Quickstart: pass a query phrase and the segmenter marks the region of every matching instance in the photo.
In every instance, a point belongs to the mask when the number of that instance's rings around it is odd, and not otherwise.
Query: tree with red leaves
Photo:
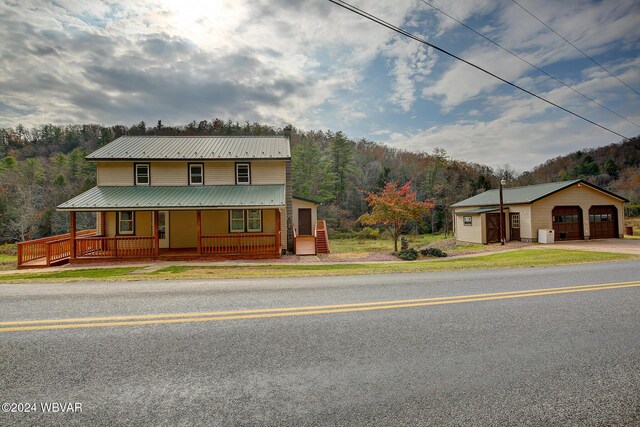
[[[410,189],[411,181],[398,188],[399,181],[395,182],[388,182],[379,193],[362,191],[366,195],[365,200],[369,206],[372,212],[364,214],[358,218],[359,222],[366,225],[371,225],[382,224],[388,228],[394,241],[394,251],[398,252],[398,242],[403,228],[408,222],[420,220],[422,216],[428,214],[434,205],[430,199],[423,202],[416,201],[416,192]]]

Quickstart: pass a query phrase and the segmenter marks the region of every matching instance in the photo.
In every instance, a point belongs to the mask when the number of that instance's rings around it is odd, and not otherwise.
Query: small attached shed
[[[309,199],[293,196],[292,200],[293,210],[293,215],[292,222],[298,236],[310,236],[315,234],[314,231],[317,221],[317,207],[320,203]]]
[[[320,203],[309,199],[293,196],[292,201],[292,221],[294,240],[294,253],[297,255],[307,255],[326,254],[330,252],[328,234],[325,221],[317,219],[317,208]]]
[[[503,187],[504,240],[517,240],[525,242],[537,242],[539,229],[553,229],[555,233],[555,240],[569,240],[615,238],[623,238],[624,215],[623,204],[629,200],[583,180],[572,180],[545,184],[517,187]],[[454,204],[454,229],[456,240],[464,242],[481,243],[492,243],[500,241],[499,222],[500,224],[499,190],[490,190]]]

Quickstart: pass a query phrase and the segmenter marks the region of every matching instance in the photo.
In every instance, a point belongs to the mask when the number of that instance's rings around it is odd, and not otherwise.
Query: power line
[[[500,44],[459,20],[425,0],[420,0],[425,4],[436,10],[481,37],[495,45],[501,49],[514,56],[535,69],[578,94],[603,108],[622,119],[639,127],[640,125],[616,112],[594,99],[581,92],[528,61],[516,53],[506,48]]]
[[[385,21],[342,0],[327,0],[335,4],[400,34],[426,45],[436,50],[454,58],[495,78],[532,96],[560,109],[570,114],[624,139],[630,139],[621,134],[595,122],[585,117],[571,111],[551,101],[501,77],[454,54],[404,30]]]
[[[640,92],[639,92],[616,76],[601,64],[582,50],[580,49],[571,42],[556,31],[528,10],[515,0],[511,0],[514,3],[531,16],[571,46],[606,72],[611,76],[617,80],[622,84],[640,96]]]

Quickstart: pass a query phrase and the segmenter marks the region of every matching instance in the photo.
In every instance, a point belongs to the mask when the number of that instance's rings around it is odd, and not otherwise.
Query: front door
[[[169,248],[169,211],[159,211],[158,214],[159,221],[158,225],[159,237],[159,248]]]
[[[311,209],[307,208],[298,208],[298,233],[302,236],[307,235],[312,235],[311,217]]]
[[[521,238],[520,233],[520,214],[518,213],[510,213],[510,232],[511,240],[520,241]]]

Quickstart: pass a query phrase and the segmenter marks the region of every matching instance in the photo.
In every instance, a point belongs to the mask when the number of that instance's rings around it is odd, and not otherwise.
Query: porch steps
[[[326,224],[324,220],[319,220],[317,224],[316,252],[320,254],[326,254],[330,253],[328,238],[326,227]]]

